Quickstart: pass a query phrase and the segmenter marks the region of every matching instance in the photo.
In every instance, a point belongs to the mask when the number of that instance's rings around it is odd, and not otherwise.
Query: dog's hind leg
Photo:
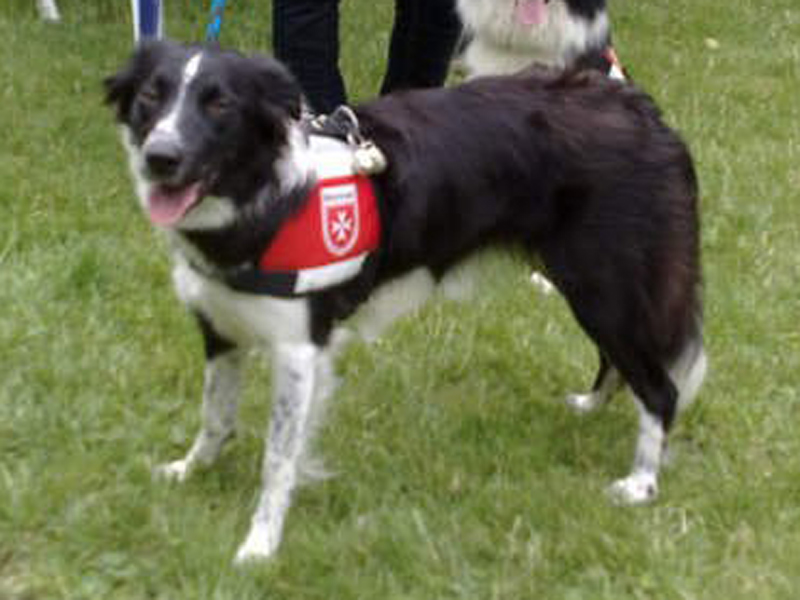
[[[577,413],[584,414],[591,412],[608,402],[612,396],[624,387],[624,382],[618,372],[610,363],[603,353],[599,351],[599,366],[595,381],[590,392],[569,394],[566,398],[567,405]]]
[[[242,372],[242,353],[239,349],[218,336],[202,317],[198,318],[205,340],[206,360],[203,393],[201,427],[192,446],[184,458],[156,467],[154,475],[170,480],[184,481],[195,468],[212,464],[218,457],[224,445],[234,434],[238,401],[240,395]]]
[[[618,286],[608,286],[606,295],[577,293],[569,287],[565,295],[582,327],[593,340],[609,362],[608,373],[615,369],[634,394],[639,412],[639,429],[633,466],[629,475],[613,483],[609,491],[613,499],[621,504],[643,504],[656,498],[658,491],[658,477],[665,454],[667,434],[676,416],[679,392],[668,371],[669,361],[665,360],[657,342],[658,337],[646,318],[631,318],[646,312],[622,307],[636,306],[635,300],[618,295]],[[609,382],[601,375],[600,384]]]
[[[630,474],[612,485],[610,491],[613,499],[624,504],[640,504],[654,499],[658,490],[658,475],[661,467],[666,458],[667,435],[680,409],[689,404],[699,389],[706,371],[706,357],[699,334],[685,342],[677,358],[663,366],[654,358],[648,359],[646,355],[628,356],[628,360],[620,367],[633,391],[639,408],[639,430],[633,468]]]
[[[637,406],[639,410],[639,430],[633,467],[631,473],[627,476],[614,482],[609,490],[612,500],[618,503],[629,505],[642,504],[653,500],[658,494],[658,477],[666,449],[667,429],[663,420],[660,416],[654,413],[637,397]]]
[[[269,558],[276,550],[280,542],[284,522],[300,473],[300,464],[314,430],[316,405],[321,402],[325,387],[320,380],[326,368],[324,350],[311,343],[277,344],[273,360],[273,380],[274,388],[272,411],[264,457],[262,490],[248,535],[238,551],[235,560],[237,564]]]

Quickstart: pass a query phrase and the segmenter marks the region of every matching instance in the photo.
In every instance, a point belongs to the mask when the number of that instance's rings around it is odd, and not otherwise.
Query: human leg
[[[299,82],[313,111],[327,114],[346,101],[346,88],[339,69],[339,0],[273,0],[273,44],[276,57],[288,66]]]
[[[402,89],[433,87],[442,85],[446,79],[451,58],[461,33],[461,24],[455,8],[455,0],[396,0],[396,12],[389,52],[387,69],[381,90],[381,95]]]

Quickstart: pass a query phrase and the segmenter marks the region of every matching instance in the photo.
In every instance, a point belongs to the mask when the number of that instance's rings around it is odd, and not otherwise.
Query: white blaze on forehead
[[[185,100],[188,88],[199,72],[203,54],[198,52],[191,56],[184,66],[179,90],[176,98],[172,106],[165,116],[157,123],[151,134],[164,135],[172,137],[178,135],[177,126],[179,119]]]
[[[185,88],[195,77],[198,73],[202,57],[202,53],[198,52],[191,57],[184,67],[183,76],[182,81]]]

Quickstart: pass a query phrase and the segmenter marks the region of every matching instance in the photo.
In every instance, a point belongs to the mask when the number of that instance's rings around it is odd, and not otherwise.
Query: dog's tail
[[[672,380],[678,391],[678,410],[683,410],[691,404],[703,383],[708,367],[708,361],[704,345],[702,331],[702,318],[698,313],[695,317],[695,324],[693,332],[686,340],[683,347],[677,356],[668,367],[668,371]]]

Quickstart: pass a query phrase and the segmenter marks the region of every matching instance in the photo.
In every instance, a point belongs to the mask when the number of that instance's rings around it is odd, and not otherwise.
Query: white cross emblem
[[[341,210],[336,213],[333,221],[330,224],[331,232],[337,243],[342,243],[346,241],[353,229],[353,219],[348,215],[347,211]]]

